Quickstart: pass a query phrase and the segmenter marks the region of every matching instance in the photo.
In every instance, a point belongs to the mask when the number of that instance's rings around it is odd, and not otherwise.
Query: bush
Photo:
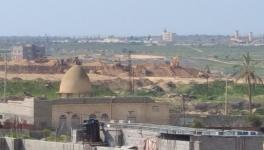
[[[204,127],[202,123],[198,120],[194,120],[191,127],[194,128],[203,128]]]
[[[9,133],[5,136],[13,138],[26,139],[30,139],[31,137],[29,135],[22,133],[11,132]]]
[[[44,129],[43,132],[43,136],[46,138],[50,136],[51,132],[49,129]]]
[[[204,112],[208,110],[209,105],[205,103],[200,103],[196,105],[195,106],[195,110],[198,110]]]
[[[92,85],[92,89],[91,90],[92,96],[96,97],[105,96],[116,96],[116,94],[109,88],[105,86],[97,85]]]
[[[61,135],[56,137],[55,135],[51,135],[45,139],[48,141],[52,141],[63,142],[69,142],[71,138],[69,135]]]
[[[253,127],[260,127],[262,124],[261,118],[256,115],[249,115],[247,119],[248,123]]]

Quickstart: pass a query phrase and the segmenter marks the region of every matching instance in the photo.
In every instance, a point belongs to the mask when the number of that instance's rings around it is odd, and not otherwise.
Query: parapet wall
[[[194,120],[199,121],[205,126],[208,127],[248,127],[250,126],[247,121],[246,116],[224,116],[210,115],[202,117],[198,115],[185,115],[177,113],[171,113],[170,115],[170,119],[169,121],[171,125],[181,126],[188,125],[186,126],[191,126],[194,121]]]
[[[58,142],[52,142],[36,140],[23,139],[5,138],[0,138],[0,150],[92,150],[92,149],[89,145],[83,144],[66,143]]]
[[[195,136],[197,137],[193,137],[192,139],[194,143],[194,149],[197,150],[263,150],[263,144],[264,138],[262,137],[255,137],[249,136],[245,137],[239,136],[241,137],[227,136]]]

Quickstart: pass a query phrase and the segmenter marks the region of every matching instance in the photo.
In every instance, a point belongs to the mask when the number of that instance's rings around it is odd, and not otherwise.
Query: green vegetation
[[[254,57],[259,58],[264,55],[263,51],[264,47],[262,46],[234,46],[232,47],[223,45],[207,46],[184,46],[166,45],[162,46],[158,45],[151,45],[151,46],[141,43],[62,43],[56,44],[51,45],[51,51],[53,55],[64,56],[68,56],[73,54],[71,53],[80,54],[89,54],[97,52],[101,52],[102,54],[113,53],[123,53],[124,47],[138,53],[153,54],[166,56],[171,57],[175,55],[180,55],[186,57],[200,57],[211,56],[215,58],[223,59],[228,60],[232,60],[236,59],[244,54],[249,51]]]
[[[41,97],[51,99],[55,99],[59,97],[60,96],[56,93],[59,91],[59,82],[54,82],[42,80],[9,80],[7,83],[7,93],[6,93],[8,97],[14,97],[12,98],[18,97],[22,97],[26,95],[37,97]],[[108,88],[103,86],[94,85],[93,84],[91,93],[93,93],[92,97],[93,96],[97,97],[104,96],[116,96],[116,94]],[[4,93],[3,81],[1,82],[0,83],[0,96],[3,97]]]
[[[30,95],[38,97],[46,97],[50,99],[55,98],[58,96],[56,92],[58,91],[59,83],[60,82],[53,82],[41,80],[9,80],[7,83],[7,96],[12,96],[10,97],[16,96],[18,97],[26,95]],[[0,94],[2,98],[3,96],[4,87],[3,81],[0,84]]]
[[[43,129],[42,133],[43,131],[43,136],[46,138],[50,136],[51,136],[51,130],[49,129]]]
[[[252,127],[257,127],[255,128],[261,127],[262,123],[262,121],[260,117],[255,115],[249,115],[247,119],[247,120]]]
[[[105,86],[97,85],[92,85],[92,87],[91,92],[92,96],[96,97],[109,96],[116,96],[118,95],[109,88]]]
[[[263,84],[263,82],[261,78],[256,74],[254,69],[254,65],[252,65],[252,61],[250,56],[248,52],[246,55],[243,55],[243,62],[241,66],[240,65],[240,70],[237,72],[235,73],[239,76],[237,76],[237,80],[241,80],[241,79],[245,81],[247,85],[247,92],[249,103],[249,111],[251,115],[252,113],[252,94],[253,86],[254,86],[259,83],[262,84]]]
[[[203,128],[204,127],[202,123],[200,123],[202,122],[198,120],[194,120],[192,123],[191,127],[194,128]]]
[[[61,135],[56,137],[55,135],[51,135],[45,139],[47,140],[45,141],[50,141],[65,142],[70,142],[71,138],[69,135]]]
[[[198,107],[198,104],[202,104],[206,105],[206,109],[217,109],[214,107],[218,106],[222,108],[225,98],[225,89],[226,85],[225,81],[217,80],[216,81],[200,84],[194,82],[189,84],[184,84],[170,85],[171,91],[169,95],[165,92],[158,86],[154,86],[150,89],[139,89],[135,90],[135,94],[132,96],[147,96],[154,97],[163,101],[167,101],[172,103],[177,108],[180,102],[181,98],[176,96],[176,102],[174,97],[167,97],[176,94],[176,95],[183,94],[191,95],[190,102],[196,107],[194,108]],[[29,80],[9,80],[7,84],[7,96],[10,96],[10,99],[14,99],[17,97],[22,97],[26,95],[31,95],[37,97],[45,97],[49,99],[55,99],[60,96],[56,93],[59,89],[59,82],[53,82],[41,80],[37,80],[33,81]],[[230,110],[230,114],[248,114],[248,111],[245,111],[248,105],[247,102],[248,97],[246,92],[248,88],[247,84],[237,84],[233,82],[229,81],[228,84],[228,99]],[[264,106],[264,89],[262,85],[257,84],[253,87],[252,94],[252,104],[256,115],[264,115],[264,110],[262,106]],[[92,85],[92,92],[94,97],[113,96],[131,96],[125,89],[113,90],[106,86],[107,85],[101,84],[103,85]],[[3,96],[3,84],[0,84],[0,95]],[[48,130],[46,137],[49,137]],[[200,106],[203,107],[203,105]]]
[[[188,65],[196,68],[201,69],[205,67],[203,66],[209,65],[211,70],[215,70],[227,73],[233,72],[233,67],[235,64],[239,64],[240,59],[243,54],[250,52],[251,56],[256,59],[256,70],[260,75],[264,75],[264,68],[263,70],[264,63],[263,59],[264,53],[264,46],[229,46],[225,45],[205,46],[184,46],[166,45],[162,46],[156,45],[151,45],[151,46],[141,43],[132,43],[128,44],[122,43],[63,43],[59,44],[55,44],[51,45],[50,52],[53,56],[60,57],[71,57],[74,55],[84,55],[82,54],[92,55],[100,53],[103,56],[108,56],[108,54],[114,54],[123,53],[124,48],[134,51],[134,53],[146,54],[157,55],[161,55],[170,58],[174,56],[182,56],[183,60],[188,60]]]
[[[54,99],[59,98],[59,96],[57,92],[59,91],[59,82],[52,81],[38,80],[8,80],[7,85],[7,93],[6,91],[7,97],[11,98],[22,97],[26,95],[30,96],[39,97],[50,99]],[[121,90],[115,91],[111,90],[109,87],[102,85],[92,85],[91,94],[92,92],[92,97],[114,96],[129,96],[129,92],[125,90]],[[140,91],[135,91],[135,96],[150,96],[154,97],[159,96],[161,96],[165,93],[159,92],[150,91],[138,90]],[[0,97],[3,97],[4,93],[4,85],[2,80],[0,83]]]
[[[134,95],[137,96],[143,96],[158,97],[163,96],[165,93],[161,91],[155,92],[157,91],[143,90],[136,90]]]
[[[7,96],[24,96],[25,92],[32,95],[38,97],[46,97],[50,99],[58,98],[59,82],[53,82],[41,80],[34,80],[36,81],[28,80],[9,80],[7,83]],[[225,86],[225,81],[215,80],[217,81],[210,82],[207,86],[206,82],[205,84],[190,83],[192,84],[177,84],[173,89],[174,92],[180,94],[188,94],[194,96],[196,101],[211,102],[224,102]],[[245,99],[247,94],[246,95],[247,85],[245,84],[236,84],[232,82],[228,82],[228,96],[229,100]],[[93,85],[92,90],[93,96],[97,97],[108,96],[129,96],[128,91],[122,90],[114,91],[107,87],[103,85]],[[166,93],[162,91],[152,90],[145,90],[136,90],[134,96],[142,96],[159,97],[163,97]],[[253,93],[253,97],[254,101],[258,101],[261,102],[264,98],[264,88],[260,85],[255,85]],[[0,95],[3,96],[3,84],[0,84]],[[209,85],[208,92],[208,99],[207,96],[207,87]]]
[[[224,102],[225,86],[225,81],[215,80],[217,81],[209,82],[208,95],[208,99],[206,98],[207,96],[207,84],[198,84],[194,83],[190,84],[185,84],[177,85],[177,91],[179,91],[179,93],[184,93],[192,95],[196,97],[198,101],[217,102]],[[232,82],[228,82],[228,98],[229,100],[236,99],[245,99],[246,94],[247,86],[246,84],[236,84]],[[262,85],[256,85],[254,91],[252,91],[254,94],[253,99],[256,98],[255,100],[260,100],[263,98],[264,94],[264,89]]]
[[[27,139],[30,139],[31,138],[29,134],[27,134],[19,132],[12,131],[5,136],[13,138]]]

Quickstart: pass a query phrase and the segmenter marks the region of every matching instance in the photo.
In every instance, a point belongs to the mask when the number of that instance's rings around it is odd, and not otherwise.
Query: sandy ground
[[[17,77],[22,79],[25,80],[35,80],[40,78],[45,80],[56,81],[60,81],[63,76],[63,74],[9,74],[7,75],[8,79],[18,78]],[[177,78],[171,77],[145,77],[143,78],[148,79],[152,81],[153,82],[168,82],[170,81],[176,83],[180,83],[187,84],[192,82],[201,83],[205,83],[206,81],[205,79],[197,78],[181,78],[175,77]],[[127,75],[125,78],[123,75],[117,76],[109,76],[94,74],[88,74],[89,77],[91,81],[106,80],[112,80],[118,78],[125,79],[129,80],[128,79]],[[0,72],[0,78],[4,78],[4,72]],[[212,81],[215,79],[211,79],[208,81]],[[136,79],[141,79],[139,78],[133,78]]]
[[[25,80],[33,80],[40,79],[40,78],[45,80],[56,81],[60,81],[63,76],[63,74],[8,74],[7,77],[9,79],[17,78],[17,77],[22,79]],[[90,78],[91,81],[101,80],[105,80],[114,79],[117,77],[103,76],[105,75],[89,74],[88,74]],[[4,73],[2,72],[0,72],[0,78],[4,78]]]
[[[152,55],[141,55],[137,54],[137,55],[134,54],[130,56],[132,57],[130,58],[135,59],[164,59],[165,57],[164,56]],[[128,57],[125,55],[115,55],[115,57],[120,58]]]

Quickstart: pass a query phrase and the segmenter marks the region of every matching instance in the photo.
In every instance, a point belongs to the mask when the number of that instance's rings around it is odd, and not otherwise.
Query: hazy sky
[[[237,28],[243,34],[252,31],[257,34],[264,34],[264,0],[0,0],[0,35],[65,35],[70,36],[87,35],[91,36],[100,35],[137,35],[160,34],[164,28],[179,34],[232,34]]]

